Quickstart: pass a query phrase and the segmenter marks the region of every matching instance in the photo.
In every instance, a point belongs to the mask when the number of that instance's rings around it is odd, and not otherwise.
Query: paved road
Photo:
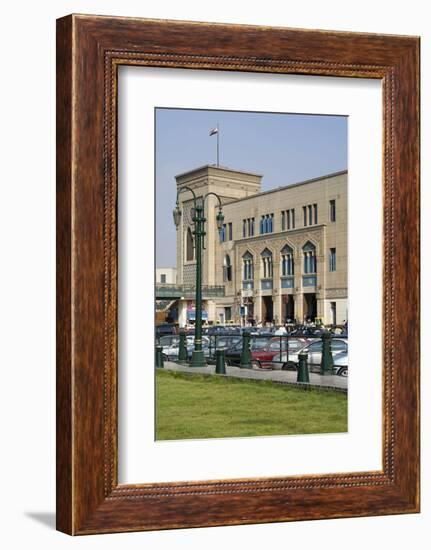
[[[343,391],[347,393],[348,382],[348,378],[344,377],[329,375],[323,376],[314,373],[310,373],[310,384],[296,383],[297,373],[292,371],[253,369],[244,369],[237,367],[226,366],[226,375],[216,375],[222,376],[246,379],[259,381],[264,380],[293,385],[302,387],[307,386],[319,387],[323,389]],[[194,373],[198,374],[215,375],[215,366],[211,365],[201,368],[191,367],[173,362],[165,361],[164,368],[168,370],[192,374]]]

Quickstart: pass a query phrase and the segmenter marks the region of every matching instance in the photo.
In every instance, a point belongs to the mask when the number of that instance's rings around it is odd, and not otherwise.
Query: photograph
[[[341,114],[259,112],[155,107],[155,339],[156,397],[155,440],[172,440],[341,433],[348,432],[348,116]]]
[[[9,2],[2,4],[3,76],[1,95],[2,162],[1,379],[1,540],[4,550],[215,550],[244,549],[359,550],[378,548],[424,550],[430,547],[431,503],[431,367],[421,368],[427,326],[431,326],[431,183],[431,171],[426,152],[431,149],[431,29],[428,3],[421,1],[318,2],[163,0],[58,0],[54,2]]]

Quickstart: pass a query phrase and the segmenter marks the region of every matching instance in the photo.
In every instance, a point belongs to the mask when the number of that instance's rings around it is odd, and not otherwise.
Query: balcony
[[[254,281],[252,280],[243,280],[242,285],[243,290],[253,290],[254,288]]]
[[[289,288],[293,288],[294,286],[294,276],[285,276],[281,277],[281,287],[282,289]]]
[[[305,287],[315,287],[317,284],[317,276],[315,275],[303,275],[302,282],[302,286]]]
[[[272,279],[261,279],[261,290],[272,290],[273,286],[273,283]]]

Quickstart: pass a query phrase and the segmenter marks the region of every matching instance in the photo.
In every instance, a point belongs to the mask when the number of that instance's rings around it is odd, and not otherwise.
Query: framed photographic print
[[[419,512],[419,38],[188,22],[73,15],[57,21],[57,528],[69,534],[82,534]]]

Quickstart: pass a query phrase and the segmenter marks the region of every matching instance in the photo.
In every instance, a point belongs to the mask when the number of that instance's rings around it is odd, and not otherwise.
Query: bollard
[[[213,337],[211,334],[209,337],[209,345],[208,343],[209,351],[209,358],[211,361],[213,357],[212,352],[212,345]]]
[[[251,361],[250,342],[250,333],[248,332],[243,332],[242,350],[240,368],[252,369]]]
[[[158,345],[156,345],[156,355],[155,360],[156,358],[155,364],[156,362],[156,368],[164,368],[163,354],[163,350],[162,346]]]
[[[218,339],[217,334],[214,334],[213,339],[214,337],[213,344],[213,350],[211,358],[214,360],[215,360],[216,353],[217,347],[217,341]]]
[[[324,332],[321,337],[322,341],[322,349],[321,364],[320,375],[333,375],[333,359],[331,349],[331,336],[329,332]]]
[[[178,361],[182,362],[186,362],[187,360],[187,352],[186,339],[186,335],[184,331],[179,332],[179,346]]]
[[[218,374],[226,374],[225,361],[225,350],[223,349],[217,349],[215,354],[216,358],[216,362],[215,373]]]
[[[298,356],[299,360],[298,370],[297,373],[297,382],[305,383],[309,383],[309,379],[308,358],[308,354],[304,352],[300,352]]]

